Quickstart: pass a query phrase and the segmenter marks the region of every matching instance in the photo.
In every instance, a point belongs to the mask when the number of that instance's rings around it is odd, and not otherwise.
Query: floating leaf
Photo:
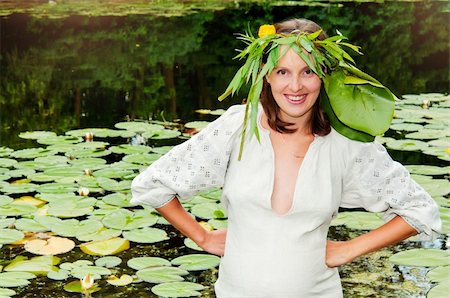
[[[124,231],[123,233],[123,237],[131,241],[138,243],[153,243],[160,242],[166,240],[170,239],[169,238],[164,230],[159,229],[155,228],[146,227],[138,229],[134,229],[130,231]]]
[[[418,131],[422,129],[423,129],[423,125],[411,123],[395,123],[397,124],[392,124],[390,127],[390,129],[394,130],[405,131],[411,132],[412,131]]]
[[[448,282],[446,283],[441,283],[433,287],[427,294],[427,298],[447,298],[450,291],[450,286]]]
[[[170,130],[164,129],[166,130],[153,131],[149,131],[142,134],[142,135],[144,138],[153,139],[158,139],[156,140],[163,139],[170,139],[175,138],[181,135],[181,132],[174,130]]]
[[[108,256],[106,257],[102,257],[96,260],[95,263],[96,266],[110,268],[118,266],[123,261],[118,257],[112,256]]]
[[[20,218],[18,219],[17,219],[14,225],[18,230],[36,232],[44,232],[49,230],[47,227],[39,223],[35,220],[30,218]]]
[[[162,297],[184,297],[201,296],[201,293],[199,292],[205,288],[203,285],[195,283],[189,282],[171,282],[167,283],[156,285],[150,290],[155,294]]]
[[[106,215],[102,221],[105,226],[111,228],[122,230],[131,230],[144,227],[148,227],[156,224],[158,217],[150,212],[145,210],[141,210],[133,212],[128,210],[122,209],[113,212]]]
[[[184,241],[185,246],[194,250],[201,251],[203,251],[203,249],[199,246],[192,240],[189,238],[185,238]]]
[[[185,255],[174,259],[170,262],[174,265],[181,265],[178,267],[185,270],[192,271],[207,270],[218,266],[220,262],[220,258],[217,256],[206,254],[192,254],[190,255]]]
[[[133,281],[133,277],[129,276],[131,275],[124,274],[119,277],[118,279],[115,275],[109,277],[105,280],[110,284],[116,286],[125,286],[131,284]]]
[[[441,267],[437,267],[429,271],[426,276],[429,278],[431,282],[446,282],[446,283],[450,282],[450,266],[439,266]]]
[[[15,224],[16,219],[14,218],[0,218],[0,228],[6,228],[12,226],[14,224]]]
[[[100,221],[96,220],[88,219],[80,221],[73,219],[66,219],[68,220],[63,220],[59,222],[55,223],[51,226],[51,230],[55,233],[61,236],[70,237],[76,237],[81,235],[90,234],[95,232],[101,229],[103,225]]]
[[[407,165],[406,167],[410,173],[414,174],[429,175],[442,175],[449,174],[450,172],[450,168],[449,166],[445,167],[426,165]]]
[[[0,297],[8,297],[16,295],[16,292],[15,291],[10,289],[0,288]]]
[[[225,212],[223,208],[220,204],[212,203],[204,203],[202,204],[198,204],[192,207],[191,209],[191,213],[196,216],[203,219],[223,218],[226,217]]]
[[[18,163],[17,160],[8,158],[0,158],[0,167],[10,168],[11,167]]]
[[[129,163],[145,165],[149,165],[160,158],[162,156],[159,154],[154,153],[152,154],[149,153],[145,154],[134,154],[126,156],[123,159],[123,161],[125,161]]]
[[[10,197],[5,195],[0,195],[0,206],[7,205],[13,202],[13,198]]]
[[[141,279],[147,282],[152,283],[162,283],[178,281],[182,281],[185,280],[181,276],[189,274],[189,272],[185,270],[179,268],[171,267],[156,267],[152,268],[148,268],[142,269],[136,272],[136,275]]]
[[[56,154],[58,152],[44,148],[30,148],[28,149],[23,149],[12,152],[10,155],[15,158],[29,159],[32,158],[47,156]]]
[[[47,239],[38,239],[27,241],[24,246],[25,250],[32,253],[40,255],[53,255],[62,254],[71,251],[75,246],[75,242],[71,240],[66,238],[56,237],[50,237]]]
[[[24,238],[24,233],[20,231],[13,229],[0,229],[0,244],[8,244],[19,241]]]
[[[435,249],[413,249],[399,252],[390,257],[389,260],[393,263],[397,265],[412,266],[419,266],[430,267],[443,266],[450,265],[450,251],[447,251]]]
[[[394,140],[388,141],[385,146],[391,149],[405,151],[419,151],[424,149],[428,147],[428,143],[420,141],[410,139],[412,140]]]
[[[68,292],[83,293],[86,291],[82,288],[80,280],[76,280],[64,285],[64,290]],[[102,289],[96,284],[94,284],[93,287],[89,288],[88,291],[89,293],[93,293],[98,291]]]
[[[81,241],[97,241],[106,240],[112,238],[118,237],[122,234],[121,230],[114,229],[102,228],[94,233],[90,233],[81,235],[77,235],[77,239]]]
[[[120,122],[113,125],[117,128],[129,130],[135,132],[155,131],[160,130],[164,130],[164,126],[155,124],[152,124],[144,122],[140,122],[134,121],[136,122],[129,121],[131,122]]]
[[[3,273],[0,273],[0,287],[16,287],[25,286],[29,284],[30,283],[28,279],[30,279],[36,277],[34,274],[33,277],[29,278],[25,278],[21,277],[21,273],[26,274],[28,273],[26,272],[20,272],[19,275],[16,275],[12,272],[7,272]]]
[[[18,137],[25,139],[36,139],[48,137],[52,137],[56,136],[56,134],[55,132],[47,131],[26,131],[28,132],[23,132],[19,133]]]
[[[129,207],[133,206],[130,202],[131,196],[130,194],[118,193],[113,193],[102,198],[103,202],[104,202],[111,205],[122,207]]]
[[[47,277],[54,280],[65,280],[69,278],[70,274],[71,273],[67,270],[61,269],[57,271],[51,271],[47,273]]]
[[[138,257],[130,259],[127,263],[127,265],[131,268],[136,270],[140,270],[145,268],[156,267],[171,266],[171,262],[165,259],[158,257]]]
[[[117,237],[109,239],[100,241],[95,241],[81,244],[80,249],[87,254],[92,255],[113,255],[121,252],[125,250],[129,249],[130,245],[128,240],[122,238]]]
[[[73,268],[71,272],[71,275],[77,278],[82,279],[88,274],[92,275],[95,279],[100,279],[102,274],[103,275],[110,275],[112,271],[104,267],[95,266],[91,266],[87,265],[89,266],[81,266]]]
[[[207,126],[207,125],[211,123],[207,121],[191,121],[193,122],[189,122],[184,125],[185,128],[196,129],[200,130]]]
[[[37,275],[46,275],[50,271],[54,271],[58,270],[53,266],[59,264],[59,258],[52,256],[46,255],[48,256],[42,256],[34,257],[29,260],[23,257],[16,257],[9,265],[4,268],[4,271],[10,272],[24,271],[33,273]]]
[[[7,205],[0,206],[0,216],[18,216],[31,214],[35,212],[36,212],[37,208],[35,206],[31,205],[23,205],[11,203]]]
[[[94,177],[116,178],[120,178],[122,179],[126,176],[134,173],[133,172],[132,170],[126,170],[119,168],[115,168],[111,166],[109,167],[105,167],[101,169],[94,171],[93,174]]]
[[[30,183],[24,183],[22,184],[11,184],[3,186],[0,190],[5,193],[15,194],[19,194],[21,193],[25,194],[27,193],[31,193],[35,191],[37,187],[37,185]]]
[[[422,129],[422,130],[405,135],[406,138],[413,139],[422,139],[420,140],[429,139],[437,139],[448,136],[449,134],[448,132],[441,130]]]

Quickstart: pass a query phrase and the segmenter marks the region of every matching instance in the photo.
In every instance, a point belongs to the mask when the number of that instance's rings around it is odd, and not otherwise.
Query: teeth
[[[287,98],[290,100],[294,101],[298,101],[302,100],[305,96],[306,95],[301,95],[297,96],[287,95]]]

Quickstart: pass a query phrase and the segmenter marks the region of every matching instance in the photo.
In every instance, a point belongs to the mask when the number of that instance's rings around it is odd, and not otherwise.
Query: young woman
[[[404,167],[391,159],[385,149],[376,142],[362,142],[349,139],[332,128],[319,102],[323,81],[311,63],[301,58],[297,47],[282,44],[275,65],[263,77],[263,85],[255,121],[260,137],[246,137],[242,158],[238,161],[245,106],[233,106],[223,115],[189,140],[174,148],[134,179],[132,203],[151,205],[174,226],[208,252],[222,256],[218,280],[215,287],[217,297],[268,297],[272,298],[307,297],[343,297],[337,267],[367,253],[398,242],[418,233],[425,239],[433,238],[440,228],[438,208],[428,194],[412,180]],[[198,191],[217,186],[223,187],[222,201],[228,211],[228,230],[205,231],[182,207],[179,200],[189,199]],[[379,228],[349,241],[328,241],[327,236],[329,226],[339,207],[361,207],[373,212],[385,212],[386,223]],[[284,36],[318,32],[319,26],[309,20],[291,20],[275,25],[277,35]],[[266,53],[262,64],[269,62],[270,56]],[[312,52],[302,49],[308,58]],[[322,32],[316,39],[326,39]]]

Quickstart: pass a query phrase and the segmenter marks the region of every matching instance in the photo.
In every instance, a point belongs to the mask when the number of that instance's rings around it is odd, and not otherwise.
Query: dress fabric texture
[[[175,196],[182,200],[189,199],[198,192],[211,187],[223,187],[222,200],[228,215],[228,227],[225,251],[219,269],[219,277],[215,285],[216,296],[220,298],[254,298],[343,297],[337,268],[328,268],[325,263],[325,249],[329,226],[339,207],[355,208],[360,207],[372,212],[384,212],[384,219],[388,221],[398,214],[420,233],[419,237],[424,240],[434,239],[440,231],[439,211],[436,204],[428,194],[412,180],[404,167],[390,158],[383,146],[376,142],[364,143],[350,140],[333,130],[326,136],[316,136],[309,148],[298,172],[292,206],[286,214],[278,214],[271,209],[271,201],[274,179],[274,154],[268,132],[259,122],[260,142],[254,137],[246,139],[241,162],[237,158],[245,106],[233,106],[223,115],[189,140],[177,146],[136,177],[132,184],[133,197],[131,203],[144,204],[157,208],[166,204]],[[260,106],[259,119],[263,113]]]

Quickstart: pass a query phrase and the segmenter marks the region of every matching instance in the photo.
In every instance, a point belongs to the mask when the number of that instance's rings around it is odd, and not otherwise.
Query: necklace
[[[305,154],[301,154],[303,155],[294,152],[290,150],[289,150],[292,156],[294,156],[294,158],[299,159],[304,158],[305,156]],[[281,139],[285,146],[289,146],[288,145],[283,135],[283,133],[279,133],[281,137]]]

